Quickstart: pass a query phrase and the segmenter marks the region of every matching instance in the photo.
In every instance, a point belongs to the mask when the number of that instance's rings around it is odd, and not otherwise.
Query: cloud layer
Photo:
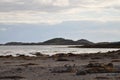
[[[40,24],[40,23],[55,24],[60,23],[66,21],[74,21],[87,20],[104,21],[102,22],[111,21],[120,21],[120,0],[0,0],[0,23],[9,24],[7,23],[12,23],[12,24],[16,23],[20,23],[37,24],[35,23]]]

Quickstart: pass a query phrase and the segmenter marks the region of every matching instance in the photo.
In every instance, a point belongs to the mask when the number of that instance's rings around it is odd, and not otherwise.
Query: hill
[[[41,44],[45,45],[76,45],[76,42],[72,40],[61,38],[53,38],[55,39],[51,39],[46,41]]]
[[[77,41],[76,40],[77,44],[86,45],[93,45],[94,43],[85,39],[81,39]]]
[[[80,48],[120,48],[120,42],[101,42],[99,43],[98,43],[90,45],[77,46],[75,46],[73,47]]]
[[[54,38],[43,42],[35,43],[30,43],[16,42],[9,42],[3,45],[89,45],[94,44],[94,43],[84,39],[81,39],[77,41],[74,41],[70,39],[58,38]]]
[[[71,46],[69,47],[78,48],[120,48],[120,42],[104,42],[94,43],[85,39],[81,39],[76,41],[70,39],[58,38],[54,38],[43,42],[34,43],[30,43],[16,42],[9,42],[5,44],[0,44],[1,45],[77,45],[75,46]],[[80,45],[82,46],[79,46]]]

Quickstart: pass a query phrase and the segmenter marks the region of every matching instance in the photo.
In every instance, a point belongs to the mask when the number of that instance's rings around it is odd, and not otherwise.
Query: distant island
[[[71,46],[69,47],[76,48],[120,48],[120,42],[100,42],[102,43],[97,43],[90,45],[77,46]]]
[[[54,38],[43,42],[33,43],[35,42],[31,43],[17,42],[9,42],[4,44],[0,44],[1,45],[77,45],[75,46],[70,46],[68,47],[77,48],[120,48],[120,42],[103,42],[95,43],[85,39],[81,39],[76,41],[70,39],[58,38]]]
[[[68,39],[60,38],[54,38],[43,42],[33,43],[35,42],[31,43],[17,42],[8,42],[4,44],[0,44],[3,45],[91,45],[95,43],[89,41],[85,39],[81,39],[76,41]]]

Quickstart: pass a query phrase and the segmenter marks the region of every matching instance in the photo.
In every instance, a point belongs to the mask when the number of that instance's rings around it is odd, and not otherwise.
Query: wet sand
[[[70,53],[68,54],[70,55],[64,54],[59,54],[51,56],[38,55],[35,57],[22,56],[16,57],[8,56],[2,57],[4,56],[0,56],[0,80],[120,80],[120,75],[119,71],[120,65],[120,51],[114,51],[112,52],[103,53],[89,54],[85,54],[77,55]],[[98,72],[93,72],[82,74],[77,74],[78,71],[83,71],[87,68],[84,67],[89,66],[87,65],[91,63],[101,63],[105,64],[112,63],[113,65],[112,69],[115,70],[117,65],[117,68],[118,72]]]

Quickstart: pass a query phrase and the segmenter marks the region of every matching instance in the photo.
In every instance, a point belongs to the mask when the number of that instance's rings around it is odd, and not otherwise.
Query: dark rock
[[[88,73],[85,71],[80,71],[82,70],[78,71],[77,70],[76,75],[86,75]]]

